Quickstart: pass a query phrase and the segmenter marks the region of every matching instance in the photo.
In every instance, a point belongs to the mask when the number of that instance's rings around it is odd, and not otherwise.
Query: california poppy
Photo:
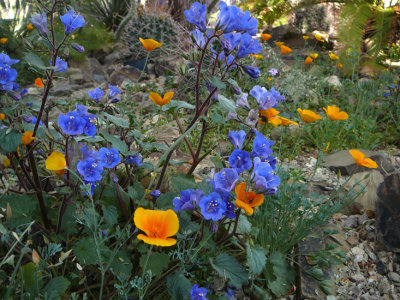
[[[263,59],[263,56],[258,54],[250,54],[250,56],[260,60]]]
[[[333,121],[341,120],[345,120],[349,117],[347,113],[343,111],[339,112],[339,107],[333,106],[328,106],[328,108],[323,108],[325,111],[329,119]]]
[[[273,36],[267,33],[261,33],[261,37],[263,41],[267,41]]]
[[[318,53],[311,53],[309,56],[313,59],[315,60],[318,56]]]
[[[139,39],[143,46],[147,51],[152,51],[159,47],[163,45],[163,43],[160,43],[152,39],[145,39],[139,38]]]
[[[8,168],[11,164],[10,160],[8,158],[4,158],[3,161],[3,166],[6,168]]]
[[[8,40],[8,38],[0,38],[0,43],[2,44],[6,44]]]
[[[281,47],[284,43],[285,42],[274,41],[274,43],[275,43],[277,47]]]
[[[297,110],[299,113],[302,119],[305,123],[310,123],[315,121],[321,119],[321,116],[310,110],[306,110],[306,109],[303,110],[299,108]]]
[[[357,165],[363,167],[372,168],[376,168],[378,167],[377,163],[373,160],[369,158],[365,158],[365,154],[358,150],[353,149],[348,151],[350,152],[350,153]]]
[[[337,66],[337,67],[342,68],[343,66],[343,64],[342,63],[338,63]]]
[[[276,118],[278,118],[283,126],[294,125],[298,126],[300,125],[296,122],[280,116],[276,116]]]
[[[282,54],[285,55],[289,54],[293,51],[292,50],[291,48],[284,45],[281,45],[280,48]]]
[[[304,63],[307,65],[310,65],[313,61],[313,59],[309,56],[305,59]]]
[[[27,131],[25,132],[24,132],[21,138],[23,146],[24,145],[28,145],[36,138],[34,137],[33,136],[33,132],[31,131]]]
[[[269,120],[280,113],[277,110],[273,108],[269,108],[265,110],[260,110],[260,115],[268,119]]]
[[[159,246],[171,246],[176,244],[177,240],[170,237],[175,235],[178,231],[179,227],[179,222],[178,218],[176,214],[173,210],[169,209],[165,211],[157,210],[151,210],[140,207],[135,210],[134,216],[134,222],[137,228],[145,232],[146,235],[142,234],[138,234],[137,238],[148,244]]]
[[[326,153],[328,150],[330,146],[330,142],[328,142],[326,147],[323,151],[323,153]]]
[[[35,86],[39,88],[41,88],[45,85],[44,84],[41,78],[36,78],[35,81]]]
[[[269,81],[272,81],[273,79],[273,78],[269,76],[270,77],[267,77],[268,82]]]
[[[309,38],[309,36],[307,35],[303,35],[303,39],[306,40],[310,39]]]
[[[340,58],[333,53],[330,53],[328,54],[330,59],[333,60],[337,60]]]
[[[245,192],[246,188],[246,184],[247,183],[243,182],[235,186],[235,191],[237,198],[235,202],[236,207],[244,209],[247,215],[252,215],[254,212],[254,207],[257,207],[263,204],[264,200],[264,195],[262,194],[257,194],[251,191],[247,192]]]
[[[5,120],[5,114],[4,113],[0,113],[0,120]]]
[[[66,160],[64,154],[58,151],[54,151],[49,155],[45,161],[45,165],[46,169],[50,170],[55,172],[64,171],[64,170],[66,166]]]
[[[28,30],[31,30],[35,27],[31,24],[27,24],[27,26],[26,26]]]
[[[325,41],[321,35],[317,34],[314,35],[314,36],[316,40],[320,41],[321,42],[325,42]]]
[[[162,106],[168,104],[173,97],[174,93],[175,92],[169,92],[165,93],[163,97],[162,98],[159,94],[154,92],[150,92],[149,95],[150,100],[154,102],[156,104]]]

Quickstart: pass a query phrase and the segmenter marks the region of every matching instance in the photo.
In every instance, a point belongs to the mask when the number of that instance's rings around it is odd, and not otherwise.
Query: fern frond
[[[381,49],[383,49],[387,40],[387,35],[391,29],[392,21],[394,17],[395,13],[393,8],[388,8],[384,9],[377,7],[374,12],[373,34],[371,37],[371,43],[372,41],[371,47],[368,53],[376,58],[378,55]]]

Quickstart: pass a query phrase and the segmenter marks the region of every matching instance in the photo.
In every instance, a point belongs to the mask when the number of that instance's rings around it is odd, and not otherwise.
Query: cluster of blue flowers
[[[18,63],[19,61],[20,60],[11,59],[8,55],[0,53],[0,92],[9,91],[14,90],[14,91],[19,89],[19,86],[15,82],[18,73],[16,69],[11,68],[12,65]]]
[[[216,34],[210,29],[206,28],[206,6],[198,2],[193,3],[189,10],[185,10],[185,15],[188,22],[193,24],[197,27],[191,33],[196,46],[201,49],[207,44],[206,40],[212,38],[211,43],[216,35],[219,39],[222,51],[218,53],[212,47],[211,50],[214,54],[214,58],[225,62],[224,66],[229,68],[233,67],[237,60],[251,54],[257,54],[262,51],[262,47],[257,39],[253,38],[257,33],[257,27],[258,23],[256,19],[252,17],[248,11],[244,12],[239,8],[235,6],[230,6],[221,0],[220,5],[220,12],[215,29]],[[256,67],[248,66],[242,66],[243,70],[253,78],[258,78],[260,71]],[[223,33],[221,37],[219,31]]]
[[[274,145],[273,141],[267,139],[263,134],[256,131],[251,154],[247,151],[243,150],[247,134],[242,130],[240,131],[232,131],[227,135],[235,148],[229,158],[230,168],[225,168],[215,174],[213,181],[210,182],[212,190],[210,194],[206,196],[203,191],[189,189],[181,191],[179,197],[174,198],[173,203],[176,210],[194,210],[199,208],[202,214],[206,220],[218,221],[224,216],[231,219],[235,218],[235,205],[229,200],[231,191],[235,188],[240,176],[244,177],[254,188],[258,192],[268,195],[275,194],[280,183],[280,179],[276,174],[276,160],[270,147]],[[242,175],[245,171],[249,171],[246,175]]]
[[[254,97],[257,101],[260,110],[265,110],[267,109],[276,107],[277,103],[285,99],[286,98],[282,95],[272,87],[270,91],[268,91],[265,87],[261,87],[257,85],[255,86],[254,86],[250,92],[250,95]]]
[[[89,113],[88,114],[87,108],[82,105],[76,104],[76,111],[71,111],[66,114],[59,114],[58,124],[65,134],[70,135],[78,135],[85,134],[93,137],[96,133],[96,128],[95,123],[97,116]]]
[[[108,98],[111,99],[111,103],[116,103],[120,101],[120,97],[117,95],[122,94],[122,91],[119,90],[117,86],[114,86],[109,84],[108,87],[109,87]],[[89,91],[88,93],[89,97],[93,99],[96,103],[99,103],[100,99],[103,97],[104,93],[100,88],[96,88],[94,89]]]

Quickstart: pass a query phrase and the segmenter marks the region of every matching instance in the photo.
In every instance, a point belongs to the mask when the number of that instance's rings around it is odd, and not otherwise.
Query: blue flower
[[[160,197],[161,193],[161,191],[157,190],[152,190],[148,195],[152,198],[156,198]]]
[[[109,90],[108,97],[111,98],[115,97],[117,95],[122,93],[123,92],[119,90],[117,86],[114,86],[109,84],[109,86],[108,84]]]
[[[90,90],[88,93],[89,97],[93,99],[97,104],[103,96],[104,94],[104,93],[101,89],[97,88],[93,89],[95,90]]]
[[[233,286],[228,286],[227,288],[227,292],[225,293],[225,297],[229,300],[236,300],[235,293],[236,295],[236,288]]]
[[[120,97],[116,97],[112,99],[111,102],[112,103],[117,103],[121,100]]]
[[[240,43],[242,34],[240,33],[234,33],[230,32],[232,33],[223,34],[223,38],[220,40],[222,48],[224,51],[225,55],[229,55],[239,44]]]
[[[241,131],[231,131],[228,133],[228,137],[235,149],[241,149],[243,145],[244,139],[245,141],[246,134],[244,130],[239,130]]]
[[[67,13],[59,17],[64,25],[65,32],[66,36],[70,34],[79,28],[83,27],[83,26],[87,25],[87,23],[82,16],[78,14],[73,10],[69,10]]]
[[[1,63],[0,66],[0,90],[6,91],[10,91],[14,89],[14,80],[16,80],[18,72],[14,69],[10,68],[8,64],[5,64]]]
[[[213,221],[217,221],[221,219],[226,210],[226,204],[221,198],[220,194],[215,192],[211,192],[208,196],[203,196],[200,201],[199,206],[201,210],[201,212],[206,220],[208,220],[212,219]]]
[[[31,123],[35,125],[36,125],[37,121],[37,117],[35,117],[33,116],[31,120]],[[43,125],[43,123],[41,120],[39,123],[39,126]]]
[[[84,130],[83,128],[83,133],[89,136],[95,137],[94,136],[97,131],[95,125],[95,121],[97,117],[96,115],[90,114],[87,112],[87,108],[83,105],[79,105],[77,102],[76,106],[76,110],[80,118],[84,119],[85,123]]]
[[[239,8],[235,6],[228,6],[225,2],[221,1],[220,4],[220,13],[218,17],[217,23],[218,25],[218,29],[222,29],[226,33],[237,31],[246,32],[252,35],[257,35],[257,27],[258,23],[256,19],[251,17],[250,12],[244,12]]]
[[[78,135],[83,134],[85,126],[86,126],[86,120],[78,115],[78,113],[74,111],[70,111],[66,115],[62,114],[59,115],[58,124],[65,134],[72,135]]]
[[[272,140],[268,140],[264,135],[258,132],[257,132],[255,138],[253,142],[253,150],[251,154],[251,156],[258,156],[264,158],[268,158],[272,153],[272,149],[269,148],[275,144]]]
[[[186,189],[188,190],[182,190],[180,193],[179,197],[175,197],[173,200],[173,205],[175,206],[174,210],[176,211],[181,210],[192,210],[198,207],[199,205],[200,199],[204,196],[204,192],[200,189],[196,190],[190,189]]]
[[[36,14],[31,17],[30,21],[43,36],[47,37],[48,35],[47,21],[47,17],[45,13],[41,13],[43,14]]]
[[[261,159],[262,162],[266,162],[270,164],[269,165],[275,170],[276,169],[276,165],[277,161],[275,157],[271,155],[271,156],[266,157],[268,158],[261,158]]]
[[[194,40],[196,46],[200,47],[198,48],[203,48],[205,46],[206,42],[205,38],[204,33],[197,29],[192,30],[190,33]]]
[[[28,90],[25,88],[24,88],[20,91],[20,95],[22,96],[28,93]]]
[[[115,148],[108,149],[103,147],[99,150],[100,160],[100,161],[103,166],[104,167],[109,168],[113,168],[118,165],[121,161],[118,150]]]
[[[99,152],[94,149],[90,150],[88,149],[86,145],[85,145],[80,148],[80,149],[82,153],[83,159],[84,160],[86,160],[88,158],[92,158],[96,160],[99,160],[100,158]]]
[[[275,172],[271,166],[266,162],[261,162],[260,157],[254,157],[254,168],[252,176],[252,181],[256,183],[255,186],[256,189],[259,189],[268,195],[275,194],[280,183],[280,179],[279,176],[275,175]]]
[[[229,162],[230,164],[239,174],[246,170],[250,169],[252,167],[252,163],[250,155],[247,151],[244,151],[236,149],[231,154],[229,158]]]
[[[14,64],[18,63],[20,60],[15,59],[11,59],[8,55],[1,53],[0,54],[0,65],[2,64],[8,67],[13,65]]]
[[[67,62],[66,62],[62,60],[58,57],[56,58],[55,71],[56,72],[66,72],[67,70],[67,66],[68,68]],[[52,60],[49,60],[49,64],[52,65]]]
[[[77,167],[77,169],[80,175],[83,176],[84,180],[88,181],[89,182],[100,181],[102,177],[101,178],[102,171],[103,173],[103,168],[102,164],[95,159],[93,158],[88,158],[86,159],[78,162]]]
[[[198,284],[194,284],[191,290],[190,295],[190,300],[207,300],[209,299],[205,297],[207,293],[207,289],[203,287],[198,287]]]
[[[224,203],[225,201],[226,207],[227,207],[225,213],[224,211],[224,215],[230,219],[234,219],[236,216],[234,212],[235,208],[235,206],[232,202],[227,199],[223,199]]]
[[[270,75],[274,76],[278,74],[278,70],[276,68],[272,68],[268,71]]]
[[[230,111],[229,111],[225,119],[225,121],[228,121],[232,119],[239,121],[240,121],[239,117],[238,117],[237,113]]]
[[[84,48],[84,47],[78,44],[74,43],[72,43],[71,45],[71,49],[72,48],[76,51],[80,53],[83,53],[85,49]]]
[[[94,191],[97,187],[97,184],[94,182],[86,181],[85,179],[84,183],[87,185],[91,185],[90,186],[91,191],[90,192],[93,197]],[[82,194],[87,196],[88,194],[85,192]]]
[[[262,47],[257,39],[252,38],[250,34],[246,33],[244,33],[241,37],[241,39],[238,50],[236,53],[236,56],[238,59],[246,56],[250,54],[257,54],[261,52],[262,51]]]
[[[220,191],[229,192],[233,189],[239,177],[237,172],[235,169],[231,168],[225,168],[216,174],[215,173],[214,182],[214,187],[216,191]]]
[[[285,99],[286,98],[282,95],[272,87],[270,92],[265,87],[261,87],[257,85],[255,86],[254,86],[250,92],[250,96],[251,94],[257,101],[259,105],[259,109],[261,110],[265,110],[276,106],[278,102]]]
[[[244,71],[250,75],[253,79],[257,79],[260,73],[260,70],[258,68],[246,65],[244,65],[243,68]]]
[[[185,10],[184,14],[188,22],[195,25],[200,31],[205,32],[206,30],[206,14],[207,10],[206,9],[206,5],[204,5],[198,2],[194,2],[191,6],[189,10]]]
[[[129,156],[125,158],[124,162],[127,164],[132,164],[137,166],[141,166],[143,164],[142,161],[142,156],[138,153],[133,156]]]
[[[236,103],[236,107],[238,107],[250,109],[250,107],[248,101],[248,94],[246,93],[244,93],[237,98]]]

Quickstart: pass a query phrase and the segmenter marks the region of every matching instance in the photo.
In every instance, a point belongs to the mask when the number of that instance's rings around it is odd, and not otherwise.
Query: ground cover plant
[[[384,141],[391,145],[399,142],[400,114],[398,77],[389,70],[381,72],[374,81],[358,82],[358,55],[349,62],[354,69],[339,88],[317,78],[341,73],[342,63],[334,52],[324,56],[309,45],[307,57],[297,57],[292,67],[285,69],[281,58],[293,49],[276,40],[279,54],[266,42],[272,37],[266,33],[258,37],[258,22],[250,13],[221,1],[214,23],[209,20],[206,5],[196,2],[183,14],[194,29],[186,33],[190,44],[179,67],[180,85],[171,80],[163,86],[139,84],[152,57],[164,45],[150,36],[141,36],[135,41],[146,55],[139,77],[124,88],[106,82],[100,83],[84,97],[66,101],[50,95],[59,78],[69,69],[68,60],[72,53],[82,54],[91,46],[78,42],[94,30],[88,18],[64,1],[54,0],[39,4],[28,21],[27,30],[34,30],[35,37],[22,56],[7,47],[7,40],[0,41],[0,149],[2,156],[1,172],[0,265],[1,297],[7,299],[239,299],[245,295],[253,299],[269,299],[296,293],[296,276],[299,272],[298,246],[316,227],[329,221],[330,217],[363,191],[355,187],[344,189],[350,178],[337,184],[328,196],[310,192],[310,183],[322,158],[332,150],[349,149],[358,166],[376,169],[378,164],[356,149],[374,149]],[[328,295],[332,287],[322,271],[328,264],[340,262],[345,254],[328,245],[313,255],[314,267],[307,271]],[[312,148],[318,161],[310,177],[302,171],[289,168],[282,162]],[[29,65],[40,95],[27,93],[16,67],[23,63]],[[159,142],[160,132],[171,122],[176,123],[180,135],[169,142]],[[153,107],[147,112],[131,100],[136,92],[146,92]],[[196,172],[205,161],[209,172]],[[107,25],[114,30],[118,28],[113,18]],[[224,154],[220,151],[222,141],[227,145]],[[323,38],[317,35],[312,37],[323,44]],[[180,160],[178,152],[188,154]],[[94,5],[106,8],[99,0]],[[387,109],[392,113],[383,115],[381,111]],[[317,102],[304,101],[312,96]],[[358,101],[348,101],[349,94]]]

